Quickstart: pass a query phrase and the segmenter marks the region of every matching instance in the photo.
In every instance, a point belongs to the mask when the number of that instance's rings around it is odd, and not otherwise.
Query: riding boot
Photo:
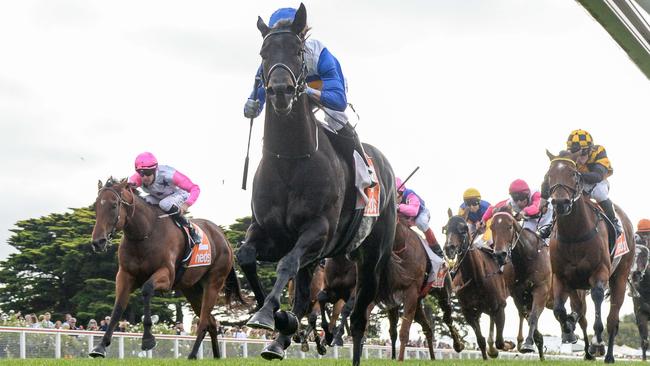
[[[541,239],[547,239],[550,237],[552,230],[552,224],[549,224],[539,227],[538,231],[538,235],[539,235]]]
[[[188,228],[191,237],[191,241],[195,244],[201,243],[201,238],[198,233],[195,229],[193,225],[191,225],[189,220],[185,216],[180,214],[178,209],[174,204],[169,212],[175,212],[178,214],[173,215],[174,220],[182,226]]]
[[[371,182],[369,187],[374,187],[377,183],[375,179],[373,169],[370,164],[366,155],[362,144],[356,131],[352,125],[348,122],[341,129],[336,132],[342,136],[350,138],[350,139],[353,144],[353,149],[359,153],[363,160],[368,170],[369,174],[371,178]]]
[[[444,255],[440,246],[431,228],[430,228],[425,231],[425,237],[429,246],[435,254],[441,258],[444,258]]]
[[[619,222],[615,215],[615,212],[612,201],[610,199],[606,199],[606,200],[599,202],[599,204],[603,210],[608,219],[610,220],[613,225],[616,232],[616,239],[623,231]]]

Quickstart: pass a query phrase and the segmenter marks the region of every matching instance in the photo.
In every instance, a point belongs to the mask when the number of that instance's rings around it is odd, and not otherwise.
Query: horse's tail
[[[226,303],[231,304],[235,299],[239,304],[247,305],[247,301],[242,297],[241,289],[234,265],[230,271],[227,277],[224,291],[226,298]]]
[[[403,260],[396,254],[391,251],[391,255],[387,259],[380,276],[378,286],[377,301],[387,307],[393,307],[398,305],[398,294],[395,290],[397,283],[402,279],[408,279],[410,276],[407,270],[403,265]]]

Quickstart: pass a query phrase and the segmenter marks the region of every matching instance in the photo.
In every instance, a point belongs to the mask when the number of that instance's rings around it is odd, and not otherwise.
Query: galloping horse
[[[233,265],[233,255],[232,250],[221,229],[209,220],[197,219],[192,221],[200,227],[209,239],[212,261],[208,266],[193,267],[187,268],[181,278],[176,277],[185,252],[185,236],[170,217],[158,218],[165,213],[158,207],[148,204],[123,180],[119,183],[110,178],[104,186],[100,180],[98,195],[95,203],[96,221],[92,234],[92,247],[96,252],[105,250],[115,232],[123,231],[124,235],[118,250],[119,269],[116,278],[116,299],[110,322],[101,342],[90,353],[90,357],[106,357],[106,347],[110,345],[113,332],[128,303],[129,296],[137,287],[142,287],[144,307],[142,350],[154,349],[156,343],[151,331],[152,324],[150,306],[150,302],[155,291],[181,290],[199,317],[196,340],[188,358],[196,359],[198,350],[207,331],[211,338],[214,358],[220,358],[217,336],[217,323],[211,312],[216,304],[218,295],[225,285],[226,300],[228,304],[233,297],[243,303],[239,285]]]
[[[357,274],[355,264],[347,259],[344,255],[340,255],[333,258],[326,259],[324,271],[324,287],[318,295],[318,300],[320,305],[322,326],[324,332],[326,344],[330,346],[336,345],[343,346],[343,340],[342,338],[347,319],[354,305],[354,294]],[[328,302],[333,304],[333,310],[328,321],[326,312]],[[340,325],[335,325],[340,314]]]
[[[402,262],[402,266],[410,269],[406,276],[393,278],[393,283],[388,284],[403,306],[402,322],[399,334],[400,342],[399,361],[404,361],[405,348],[408,342],[410,329],[413,320],[420,324],[425,336],[431,359],[435,360],[432,325],[424,312],[422,301],[428,293],[422,294],[421,291],[427,280],[426,272],[429,261],[429,257],[418,234],[410,228],[407,218],[398,215],[399,219],[396,229],[395,241],[393,248],[395,259]],[[443,309],[445,321],[454,340],[454,347],[459,353],[464,347],[457,332],[451,320],[451,312],[450,293],[444,290],[451,290],[451,283],[450,278],[446,278],[445,288],[430,291],[435,294],[438,300],[439,306]],[[389,334],[390,333],[392,349],[392,358],[395,359],[396,353],[397,324],[399,316],[399,306],[388,307],[388,316],[390,324]]]
[[[317,328],[317,319],[320,312],[321,314],[321,307],[318,298],[319,293],[324,287],[324,266],[320,264],[315,269],[310,287],[310,303],[308,312],[309,314],[307,327],[294,335],[294,341],[301,344],[301,350],[304,352],[309,352],[309,347],[308,340],[310,335],[313,337],[319,355],[326,355],[326,349],[323,344]],[[295,286],[293,280],[290,280],[287,288],[289,296],[289,301],[292,305],[294,301]]]
[[[449,220],[445,227],[446,239],[444,250],[448,258],[456,258],[455,273],[453,280],[454,287],[465,319],[473,329],[484,360],[488,359],[488,354],[494,358],[498,356],[498,352],[492,345],[492,329],[496,324],[496,348],[505,350],[505,344],[503,338],[503,331],[505,320],[505,309],[508,292],[503,276],[499,273],[499,267],[490,254],[478,247],[473,246],[469,231],[468,224],[462,216],[452,216],[452,210],[448,210]],[[480,327],[480,318],[483,313],[488,314],[491,318],[489,345],[491,350],[486,353],[486,342]]]
[[[517,340],[519,350],[523,353],[534,352],[534,342],[538,349],[540,360],[544,360],[543,336],[537,329],[537,322],[550,296],[551,290],[551,266],[548,248],[540,237],[533,232],[522,227],[513,216],[511,207],[505,206],[501,209],[497,209],[492,219],[491,228],[495,256],[499,265],[503,266],[508,262],[512,263],[508,271],[504,273],[509,291],[519,312],[520,324]],[[524,318],[528,318],[528,334],[523,345],[522,324]]]
[[[583,192],[583,183],[575,162],[578,154],[563,153],[559,158],[547,152],[551,162],[545,177],[546,183],[550,189],[550,196],[556,216],[556,222],[550,241],[550,251],[553,275],[554,315],[562,326],[571,325],[575,328],[575,319],[568,317],[564,306],[567,296],[576,297],[578,289],[590,289],[595,308],[595,320],[594,327],[596,344],[588,346],[589,340],[585,338],[585,358],[590,359],[604,354],[603,325],[601,318],[601,306],[605,296],[605,289],[609,282],[610,296],[610,310],[607,320],[608,345],[605,363],[614,363],[613,349],[619,322],[619,311],[624,301],[626,282],[634,258],[635,248],[632,227],[630,220],[620,208],[616,206],[616,211],[621,219],[627,240],[628,253],[621,256],[618,266],[614,266],[611,259],[608,236],[608,228],[600,211]]]
[[[268,102],[265,117],[263,155],[254,178],[252,197],[253,219],[245,240],[237,255],[241,267],[259,299],[263,294],[256,271],[256,260],[278,261],[276,282],[261,307],[248,322],[250,327],[279,330],[279,336],[263,350],[262,357],[269,359],[282,359],[296,329],[298,320],[304,316],[308,308],[310,294],[309,287],[314,267],[321,259],[346,253],[357,262],[358,275],[355,306],[351,316],[351,328],[354,342],[353,365],[360,364],[363,337],[368,319],[366,309],[375,300],[388,300],[388,289],[384,285],[395,269],[389,261],[396,223],[396,212],[394,176],[389,163],[379,150],[369,145],[364,146],[366,152],[373,161],[380,187],[379,203],[376,207],[378,216],[363,218],[357,233],[348,236],[348,229],[353,218],[361,218],[354,213],[357,197],[351,151],[342,156],[337,153],[325,130],[314,116],[309,97],[304,91],[306,84],[306,67],[304,50],[306,18],[305,6],[301,4],[292,22],[279,22],[271,29],[259,17],[257,25],[263,37],[261,52],[263,81]],[[280,296],[289,279],[295,277],[296,287],[293,313],[280,311]],[[334,143],[347,136],[333,136]]]
[[[649,264],[650,256],[648,245],[647,237],[637,236],[635,252],[636,250],[635,260],[630,273],[630,284],[634,307],[634,312],[641,342],[642,355],[642,359],[646,361],[646,353],[649,345],[648,338],[648,321],[650,317],[650,268]]]

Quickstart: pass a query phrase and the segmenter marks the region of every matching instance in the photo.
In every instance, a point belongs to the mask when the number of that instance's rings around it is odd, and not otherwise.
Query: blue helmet
[[[277,10],[270,16],[269,23],[269,27],[274,27],[277,22],[283,20],[289,20],[293,21],[297,10],[293,8],[281,8]]]

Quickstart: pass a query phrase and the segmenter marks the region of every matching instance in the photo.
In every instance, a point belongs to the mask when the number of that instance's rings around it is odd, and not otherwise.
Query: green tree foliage
[[[55,319],[61,319],[66,312],[77,316],[78,324],[85,325],[90,318],[100,319],[111,313],[114,300],[114,281],[117,270],[117,245],[109,246],[105,253],[93,253],[90,244],[91,235],[95,220],[95,214],[91,207],[73,209],[69,212],[61,214],[56,213],[38,218],[24,220],[17,222],[7,243],[18,251],[0,263],[0,309],[6,313],[10,310],[39,313],[50,311]],[[141,296],[137,291],[132,297],[125,314],[130,323],[139,322],[142,314],[142,305]],[[161,321],[171,321],[173,313],[167,306],[171,299],[156,297],[152,302],[152,313],[159,315]],[[113,240],[119,243],[119,237]]]

